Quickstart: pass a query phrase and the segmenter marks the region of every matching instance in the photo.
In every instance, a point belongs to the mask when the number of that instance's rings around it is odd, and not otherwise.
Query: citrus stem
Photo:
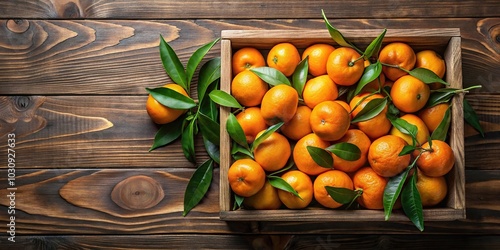
[[[401,70],[409,74],[410,72],[410,71],[398,65],[396,65],[384,63],[381,62],[382,65],[388,67],[396,68]]]
[[[364,58],[364,57],[362,54],[361,56],[353,61],[350,61],[348,64],[349,67],[353,67],[355,64],[355,63]]]
[[[482,88],[482,86],[480,85],[475,85],[464,89],[461,89],[454,92],[456,93],[469,93],[469,91],[473,89]]]

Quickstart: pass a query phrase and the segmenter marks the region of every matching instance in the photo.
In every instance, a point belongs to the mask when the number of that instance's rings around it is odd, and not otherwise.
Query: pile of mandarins
[[[340,90],[357,84],[370,62],[364,59],[356,50],[346,47],[334,47],[328,44],[314,44],[304,49],[302,53],[291,43],[278,43],[266,54],[252,47],[241,48],[234,53],[232,59],[232,73],[231,94],[244,108],[235,115],[245,134],[246,140],[250,144],[272,125],[282,122],[285,123],[255,148],[253,156],[235,159],[228,171],[228,181],[233,192],[244,199],[243,204],[244,208],[263,209],[277,209],[284,206],[291,209],[305,209],[314,201],[327,208],[337,208],[343,205],[331,197],[325,187],[337,187],[363,191],[356,201],[363,207],[369,209],[383,209],[383,194],[389,178],[398,175],[416,158],[417,187],[424,207],[437,205],[445,198],[447,191],[446,175],[454,166],[454,156],[451,148],[445,141],[433,140],[429,142],[430,135],[442,121],[449,104],[444,103],[429,108],[425,107],[432,89],[444,87],[440,84],[427,84],[399,69],[385,65],[396,65],[408,70],[419,67],[429,69],[442,78],[445,73],[445,61],[433,50],[424,50],[417,53],[406,43],[394,42],[381,47],[379,59],[384,65],[380,76],[365,86],[359,94],[349,97]],[[269,85],[250,69],[261,67],[275,68],[287,77],[292,76],[300,62],[308,58],[308,80],[300,91],[288,84]],[[357,160],[346,160],[332,153],[333,165],[329,168],[320,165],[313,158],[307,148],[312,146],[324,149],[339,142],[351,143],[359,148],[360,156]],[[371,100],[384,98],[390,100],[380,113],[371,118],[356,122],[351,122]],[[418,131],[415,139],[393,126],[387,115],[391,103],[398,111],[398,117],[417,127]],[[299,195],[271,186],[268,176],[277,174],[295,190]],[[405,145],[413,145],[419,149],[409,154],[399,155]]]

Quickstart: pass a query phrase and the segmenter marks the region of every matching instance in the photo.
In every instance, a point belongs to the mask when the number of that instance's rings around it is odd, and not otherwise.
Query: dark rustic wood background
[[[478,249],[496,249],[500,248],[500,25],[500,4],[498,0],[476,1],[295,1],[254,1],[232,0],[228,1],[64,0],[5,0],[0,2],[0,223],[0,244],[2,249],[152,248],[297,249],[435,248]],[[320,10],[323,9],[333,25],[340,29],[401,28],[460,28],[462,39],[463,77],[464,87],[481,84],[482,88],[467,94],[466,98],[476,110],[486,134],[485,139],[467,125],[465,129],[466,190],[466,220],[446,222],[426,222],[424,233],[419,233],[410,222],[348,222],[326,223],[262,222],[227,222],[219,220],[218,170],[206,199],[186,217],[182,217],[184,187],[196,167],[184,159],[179,142],[152,152],[148,151],[157,128],[150,120],[145,110],[146,87],[157,87],[170,81],[162,67],[158,52],[159,34],[163,35],[185,63],[196,48],[220,36],[221,30],[232,29],[325,29]],[[145,175],[157,180],[165,191],[165,198],[153,209],[132,211],[122,209],[112,202],[110,195],[114,186],[125,178],[137,175]],[[7,241],[7,133],[16,132],[16,244]],[[196,149],[200,161],[207,158],[199,140]],[[220,56],[219,44],[209,53],[208,57]]]

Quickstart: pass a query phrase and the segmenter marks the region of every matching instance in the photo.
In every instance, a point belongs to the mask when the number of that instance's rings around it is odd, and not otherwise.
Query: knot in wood
[[[22,19],[11,19],[7,21],[7,25],[6,25],[9,31],[16,33],[22,33],[28,30],[30,26],[30,25],[29,21]]]
[[[147,209],[156,206],[164,197],[164,192],[161,186],[157,181],[150,177],[141,175],[136,175],[123,180],[116,185],[112,190],[111,197],[114,203],[123,208],[129,210],[138,210]]]
[[[14,102],[16,110],[20,111],[24,111],[29,109],[32,103],[31,97],[27,96],[16,96],[15,98],[15,102]]]
[[[73,2],[69,2],[64,5],[63,12],[62,14],[63,18],[79,18],[81,17],[80,10],[79,6]]]

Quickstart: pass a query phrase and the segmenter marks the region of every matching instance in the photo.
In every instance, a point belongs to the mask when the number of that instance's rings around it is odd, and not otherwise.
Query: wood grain
[[[153,169],[147,168],[127,169],[55,169],[43,170],[29,169],[16,171],[16,231],[19,235],[50,234],[170,234],[189,232],[231,234],[235,233],[298,234],[311,233],[318,234],[343,233],[414,233],[418,230],[408,221],[372,221],[368,223],[360,219],[360,221],[306,222],[281,221],[277,222],[227,222],[219,220],[219,205],[218,201],[219,183],[219,170],[215,169],[211,188],[202,203],[189,213],[186,217],[182,217],[184,187],[195,169],[183,169],[173,168]],[[500,186],[500,170],[467,170],[466,191],[467,216],[466,220],[448,221],[425,221],[425,234],[439,234],[444,233],[463,234],[468,233],[475,234],[500,232],[500,201],[497,197]],[[137,175],[147,176],[157,181],[165,192],[165,198],[155,206],[148,209],[132,210],[123,209],[111,201],[110,197],[113,187],[122,180]],[[0,170],[0,197],[4,197],[11,191],[7,190],[7,170]],[[65,199],[63,194],[69,186],[81,198],[77,201]],[[4,212],[9,205],[7,199],[0,199],[0,207]],[[7,223],[7,213],[1,213],[0,221],[3,225]],[[92,180],[94,185],[87,184]]]
[[[43,105],[36,110],[35,115],[46,122],[44,129],[28,131],[24,121],[20,120],[10,123],[14,133],[23,132],[24,136],[18,135],[16,142],[16,168],[22,168],[114,168],[141,167],[157,168],[162,167],[193,167],[194,165],[185,159],[179,141],[175,142],[171,145],[148,152],[153,142],[155,134],[159,127],[153,123],[147,114],[145,107],[147,96],[52,96],[44,97]],[[195,145],[196,153],[202,163],[207,157],[201,138],[197,138]],[[0,161],[7,162],[7,154],[0,154]],[[5,133],[0,136],[6,142],[7,134]],[[6,144],[0,146],[0,150],[6,150]],[[13,105],[12,102],[6,102],[2,105]],[[1,169],[7,166],[2,164]]]
[[[0,20],[0,86],[0,95],[48,95],[67,94],[71,95],[90,94],[106,94],[119,95],[146,94],[144,87],[155,87],[171,82],[162,67],[158,51],[159,37],[161,33],[178,54],[183,64],[187,63],[188,58],[198,47],[220,36],[222,30],[277,29],[292,29],[296,30],[313,29],[325,29],[324,22],[320,19],[268,20],[169,20],[165,21],[139,20],[4,20]],[[385,27],[393,29],[422,28],[460,28],[462,39],[463,79],[464,87],[479,84],[484,85],[480,92],[500,93],[500,43],[498,39],[500,32],[500,18],[442,18],[437,20],[423,19],[332,19],[331,23],[339,29],[380,29]],[[208,58],[220,56],[220,43],[209,52]],[[192,82],[197,83],[197,72]]]
[[[171,234],[167,235],[135,235],[131,236],[111,235],[87,236],[72,235],[68,236],[18,236],[16,244],[0,239],[0,244],[9,249],[82,249],[136,249],[138,244],[143,249],[180,249],[190,246],[194,249],[204,248],[217,249],[343,249],[349,250],[370,249],[400,249],[403,245],[405,249],[493,249],[500,244],[500,238],[495,235],[462,235],[458,238],[454,235],[425,235],[427,236],[398,234],[390,235],[353,235],[337,234],[315,235],[240,235],[193,234]],[[222,244],[214,243],[216,238],[218,242],[225,242]]]
[[[75,0],[53,1],[46,0],[34,2],[28,0],[8,1],[0,11],[0,18],[63,18],[67,19],[84,18],[152,19],[165,18],[183,19],[188,18],[258,18],[262,19],[279,18],[318,18],[323,8],[327,15],[339,18],[362,18],[367,17],[380,18],[451,17],[461,16],[466,17],[480,17],[497,16],[500,4],[495,0],[482,1],[480,5],[475,1],[434,1],[430,0],[417,2],[413,1],[358,1],[354,2],[343,0],[333,2],[325,0],[308,1],[305,5],[303,1],[295,0],[287,1],[283,0],[267,1],[263,0],[255,1],[234,0],[228,1],[177,1],[173,0],[159,1],[136,1],[128,0],[119,2],[107,0],[95,0],[79,1]]]

